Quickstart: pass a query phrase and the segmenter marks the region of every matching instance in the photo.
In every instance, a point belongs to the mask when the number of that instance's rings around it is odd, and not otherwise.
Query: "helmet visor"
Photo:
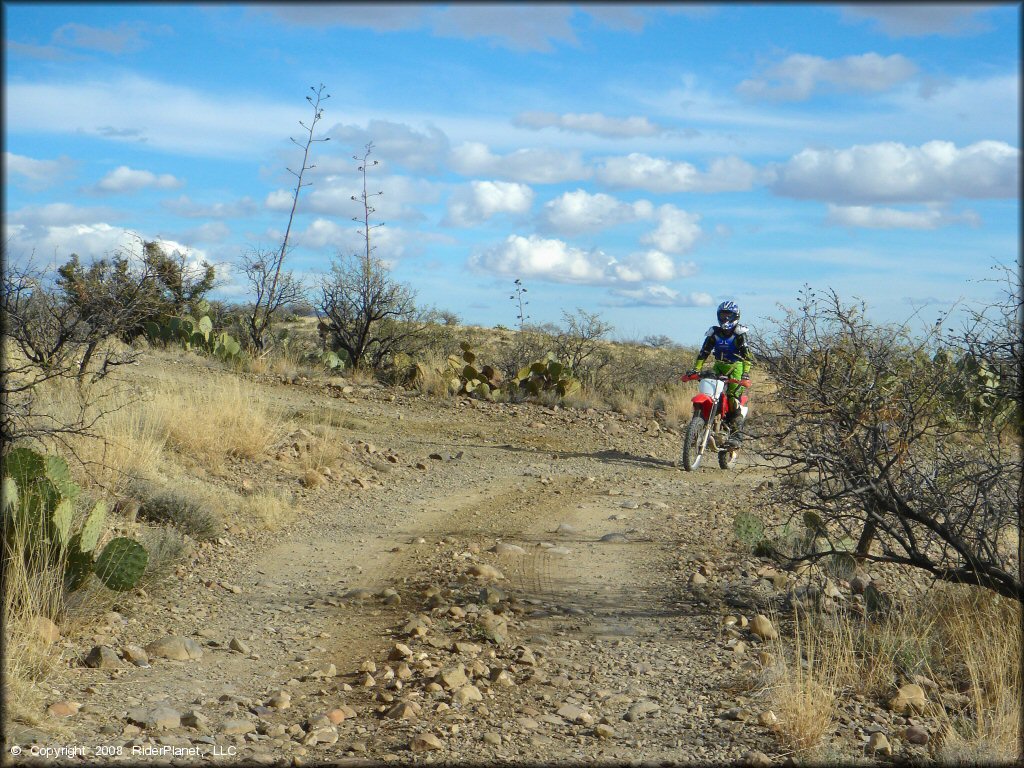
[[[726,310],[722,310],[717,313],[718,322],[720,326],[726,327],[730,327],[738,321],[738,313]]]

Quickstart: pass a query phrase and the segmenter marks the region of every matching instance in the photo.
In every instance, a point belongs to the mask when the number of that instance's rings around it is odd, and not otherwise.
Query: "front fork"
[[[703,455],[710,440],[713,449],[718,452],[720,449],[714,437],[714,422],[719,413],[720,404],[717,401],[712,407],[705,426],[703,438],[699,450],[699,455]]]

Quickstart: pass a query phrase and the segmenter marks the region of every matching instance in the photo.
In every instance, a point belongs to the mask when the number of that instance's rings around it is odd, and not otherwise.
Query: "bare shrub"
[[[590,313],[578,307],[575,313],[562,312],[562,326],[554,337],[554,352],[557,359],[570,367],[575,378],[585,385],[591,386],[611,360],[611,354],[606,344],[602,343],[613,330],[613,326],[601,319],[599,313]]]
[[[779,418],[761,423],[754,433],[765,456],[783,476],[772,493],[778,508],[814,521],[820,535],[815,550],[798,558],[814,560],[853,550],[859,560],[903,564],[926,572],[939,580],[980,585],[1018,601],[1024,598],[1017,553],[1006,546],[1017,530],[1020,501],[1021,454],[1018,444],[995,437],[947,396],[965,385],[960,371],[935,356],[935,332],[916,337],[908,327],[871,323],[863,305],[845,305],[833,291],[821,299],[806,291],[798,309],[786,309],[770,337],[759,341],[755,350],[773,378],[787,387]],[[1019,378],[1019,366],[1006,375]],[[1019,394],[1019,380],[1008,383]]]

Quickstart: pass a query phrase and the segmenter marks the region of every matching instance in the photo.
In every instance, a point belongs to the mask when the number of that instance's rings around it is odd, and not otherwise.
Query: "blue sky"
[[[101,258],[141,236],[219,265],[222,297],[245,300],[237,259],[250,247],[277,247],[286,224],[300,151],[289,141],[312,116],[304,97],[323,82],[329,94],[313,151],[314,169],[301,195],[288,264],[307,279],[312,294],[336,253],[358,251],[355,155],[374,142],[372,188],[380,190],[376,252],[425,304],[456,312],[466,323],[516,325],[511,289],[517,277],[528,287],[533,322],[558,322],[563,311],[599,312],[622,340],[663,333],[683,343],[697,344],[722,299],[735,299],[755,331],[780,303],[792,305],[803,283],[865,300],[876,319],[902,322],[917,309],[929,321],[957,301],[986,301],[996,290],[984,281],[994,263],[1016,264],[1020,246],[1020,5],[760,5],[290,4],[69,4],[5,2],[4,233],[8,259],[63,263],[72,253]]]

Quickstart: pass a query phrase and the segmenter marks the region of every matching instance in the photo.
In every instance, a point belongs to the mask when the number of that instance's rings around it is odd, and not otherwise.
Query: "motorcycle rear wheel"
[[[687,427],[684,435],[681,454],[681,464],[686,471],[692,471],[698,468],[702,457],[701,449],[706,423],[700,415],[694,415]]]

